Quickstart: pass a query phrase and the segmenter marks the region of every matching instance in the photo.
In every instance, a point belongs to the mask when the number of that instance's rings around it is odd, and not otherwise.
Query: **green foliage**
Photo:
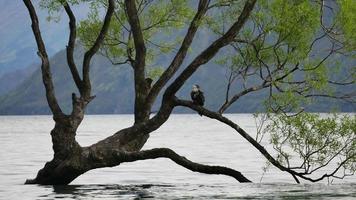
[[[340,9],[337,16],[337,21],[340,28],[342,30],[345,41],[344,42],[347,47],[351,50],[355,50],[356,46],[356,23],[355,25],[356,17],[356,2],[353,0],[338,0],[337,2],[340,8],[338,9]]]
[[[321,42],[315,39],[324,34],[320,21],[322,12],[321,14],[320,4],[309,0],[262,0],[257,2],[256,6],[245,26],[236,39],[236,42],[219,57],[215,61],[218,65],[225,66],[233,74],[241,73],[240,79],[242,83],[237,85],[245,84],[248,82],[247,77],[240,71],[246,71],[246,74],[255,74],[254,80],[256,76],[261,77],[261,81],[267,81],[271,83],[269,94],[269,98],[266,98],[264,104],[268,112],[293,112],[301,110],[301,108],[313,102],[311,98],[306,98],[306,96],[317,96],[320,94],[332,96],[337,93],[337,89],[329,83],[329,80],[346,80],[339,76],[342,70],[349,70],[350,68],[343,63],[336,63],[342,58],[337,58],[336,53],[331,51],[333,55],[326,59],[324,59],[332,47],[328,45],[336,40],[328,38]],[[355,35],[355,28],[354,21],[356,3],[352,0],[343,0],[338,2],[341,9],[333,9],[338,13],[330,17],[336,19],[339,26],[343,27],[344,33],[344,37],[349,39],[345,45],[352,46],[352,39]],[[210,16],[208,26],[214,33],[222,34],[227,27],[226,23],[231,23],[237,17],[236,13],[240,11],[233,7],[224,8],[225,12],[214,21],[214,15]],[[355,77],[351,77],[347,81],[355,80]],[[330,37],[335,35],[328,33]],[[228,19],[224,23],[224,19]],[[349,50],[354,51],[355,48]]]
[[[154,68],[149,68],[148,72],[147,77],[150,78],[154,80],[159,78],[162,74],[164,72],[164,68],[162,67],[156,67]]]
[[[147,49],[147,58],[146,63],[150,64],[156,61],[157,56],[170,54],[176,48],[177,44],[181,42],[181,38],[176,37],[176,32],[186,26],[192,18],[194,13],[186,0],[178,0],[168,1],[160,0],[158,1],[137,1],[136,5],[139,13],[139,17],[143,34]],[[132,36],[125,11],[125,7],[123,1],[118,1],[114,16],[111,22],[109,32],[107,35],[101,50],[107,57],[117,60],[126,60],[129,56],[133,57],[135,55]],[[96,1],[92,3],[90,13],[87,19],[81,22],[79,28],[79,37],[82,42],[87,47],[91,45],[95,38],[95,36],[98,32],[101,25],[100,11],[105,9],[105,1]]]
[[[331,88],[328,87],[328,73],[329,69],[326,65],[322,64],[319,67],[315,68],[315,66],[321,61],[314,61],[316,62],[311,62],[306,64],[305,67],[305,69],[314,68],[316,69],[310,70],[310,72],[304,74],[304,77],[309,87],[313,88],[313,90],[318,92],[320,93],[321,91],[324,92]]]
[[[102,26],[102,22],[100,18],[99,17],[98,12],[90,12],[87,19],[80,22],[79,25],[78,32],[78,36],[81,38],[86,38],[85,40],[81,40],[82,44],[86,47],[90,47],[93,44],[97,37],[100,31]],[[115,48],[114,48],[110,50],[114,52],[116,51],[123,52],[119,50],[121,49]],[[112,29],[109,31],[114,32],[116,31],[116,29]]]
[[[294,116],[276,115],[269,115],[270,122],[264,131],[269,132],[271,135],[270,141],[274,148],[278,153],[279,161],[289,167],[290,167],[293,157],[298,157],[301,162],[299,168],[311,172],[318,169],[320,166],[324,166],[333,163],[342,164],[345,169],[351,173],[355,172],[356,168],[356,115],[331,115],[323,116],[319,114],[307,113],[303,113]]]
[[[39,2],[41,8],[48,9],[50,13],[52,13],[61,9],[62,9],[63,3],[68,2],[70,4],[77,4],[81,1],[77,0],[46,0],[41,0],[40,3]]]
[[[299,62],[307,59],[310,45],[319,27],[319,10],[315,4],[308,0],[264,0],[259,1],[247,24],[241,32],[239,39],[247,41],[249,44],[237,42],[238,49],[238,53],[233,54],[227,59],[231,59],[235,65],[248,65],[254,67],[263,67],[260,62],[276,67],[278,63],[287,60],[291,64]],[[229,7],[227,11],[224,15],[224,19],[230,19],[235,20],[237,10]],[[216,23],[210,23],[209,26],[214,32],[219,32],[216,30],[223,30],[225,25],[219,21]]]
[[[205,17],[202,23],[205,27],[209,28],[212,32],[218,35],[221,35],[225,33],[228,29],[231,24],[236,21],[237,18],[241,12],[244,4],[245,3],[244,1],[228,0],[217,0],[210,4],[218,5],[222,5],[229,4],[229,6],[217,6],[213,9],[211,9]]]
[[[309,47],[312,37],[316,31],[318,27],[320,13],[318,7],[309,0],[276,0],[267,5],[267,8],[270,8],[271,14],[272,24],[270,30],[267,29],[267,31],[272,31],[278,34],[278,39],[284,39],[285,44],[286,44],[301,51],[302,55],[302,51]]]
[[[47,18],[48,21],[52,21],[51,20],[55,21],[59,21],[60,19],[60,15],[59,10],[60,12],[63,8],[63,3],[67,2],[70,5],[76,5],[82,2],[88,2],[92,0],[40,0],[39,4],[41,9],[47,9],[48,11],[49,16]]]
[[[305,59],[311,42],[319,27],[319,20],[320,12],[316,4],[308,0],[264,0],[258,2],[257,8],[255,10],[252,14],[250,22],[245,28],[240,36],[244,40],[253,42],[259,52],[260,59],[267,63],[276,63],[277,54],[280,60],[288,59],[292,63]],[[252,56],[251,59],[257,59],[256,56]]]

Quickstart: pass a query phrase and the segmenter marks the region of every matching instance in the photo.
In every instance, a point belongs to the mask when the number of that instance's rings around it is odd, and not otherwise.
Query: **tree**
[[[42,6],[53,12],[63,8],[68,16],[70,33],[67,48],[67,63],[80,95],[72,93],[72,112],[68,114],[63,113],[57,101],[52,80],[49,61],[41,34],[35,10],[30,0],[23,0],[29,12],[32,22],[32,29],[37,43],[38,53],[42,61],[41,67],[48,104],[53,114],[55,126],[51,132],[54,156],[38,173],[35,179],[27,180],[26,183],[41,184],[68,184],[80,175],[92,169],[117,166],[125,162],[165,157],[190,170],[203,173],[228,175],[240,182],[251,181],[238,171],[223,166],[211,166],[195,163],[169,149],[163,148],[141,150],[150,134],[166,122],[175,107],[184,106],[225,124],[231,127],[262,153],[271,164],[283,171],[292,175],[297,182],[301,179],[317,181],[330,177],[336,177],[340,169],[344,169],[343,176],[355,173],[355,128],[356,118],[352,116],[345,116],[340,120],[338,116],[326,119],[299,111],[300,105],[306,105],[319,96],[353,101],[353,91],[341,94],[329,92],[331,88],[354,85],[355,71],[352,67],[349,76],[342,79],[334,74],[329,74],[336,62],[328,62],[332,56],[354,56],[355,44],[352,21],[355,17],[355,4],[347,0],[337,2],[336,9],[324,2],[285,0],[264,1],[250,0],[243,1],[233,0],[218,0],[182,1],[110,0],[90,1],[92,9],[87,19],[81,22],[79,28],[71,8],[72,4],[80,3],[80,0],[41,0]],[[132,126],[118,131],[111,136],[87,147],[81,147],[75,139],[76,131],[84,117],[86,107],[94,97],[91,92],[90,69],[90,61],[96,53],[102,54],[115,64],[131,66],[134,72],[135,97],[134,110],[135,121]],[[226,93],[226,100],[217,112],[195,105],[191,101],[180,99],[175,95],[183,85],[199,68],[213,59],[228,70],[229,74]],[[262,137],[265,132],[272,131],[271,143],[279,155],[275,157],[260,144],[259,138],[254,138],[235,123],[222,114],[242,96],[261,91],[268,91],[269,95],[265,102],[268,126],[262,126],[258,135]],[[204,30],[217,38],[195,57],[180,71],[198,30]],[[88,49],[85,53],[80,74],[74,61],[73,54],[78,33],[81,43]],[[333,171],[315,178],[310,175],[339,158],[343,159]],[[299,168],[289,165],[290,156],[283,149],[288,146],[301,157],[303,162]],[[150,67],[161,54],[173,57],[167,68]],[[331,46],[328,53],[315,51],[319,40],[326,40]],[[152,107],[162,94],[161,106],[151,118]],[[332,21],[324,22],[324,15],[331,10],[335,10]],[[318,141],[316,136],[325,132],[326,140]],[[185,36],[181,39],[176,35],[177,31],[185,31]],[[101,21],[99,15],[105,8],[105,17]],[[349,70],[347,64],[342,63],[341,70]],[[165,40],[163,32],[171,37]],[[338,132],[337,137],[331,136],[334,132]],[[324,124],[335,124],[326,128]],[[289,116],[288,112],[298,112]],[[170,40],[173,35],[178,37]]]

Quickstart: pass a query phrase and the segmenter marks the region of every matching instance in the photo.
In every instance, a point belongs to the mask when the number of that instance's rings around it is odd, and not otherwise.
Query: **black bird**
[[[205,101],[205,99],[203,91],[201,91],[199,85],[193,85],[191,93],[191,98],[194,104],[196,105],[203,106]],[[198,114],[202,115],[201,113]]]

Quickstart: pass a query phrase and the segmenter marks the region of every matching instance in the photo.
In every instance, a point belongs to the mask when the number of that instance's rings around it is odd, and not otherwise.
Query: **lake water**
[[[173,115],[166,124],[152,134],[144,149],[160,147],[168,147],[191,160],[206,164],[227,166],[240,171],[254,183],[238,183],[232,178],[220,175],[208,175],[192,172],[175,164],[167,159],[148,160],[131,163],[125,163],[118,167],[93,170],[81,176],[67,186],[51,186],[23,185],[25,179],[34,177],[39,169],[43,167],[44,163],[52,158],[51,142],[49,133],[54,124],[50,116],[0,116],[0,199],[27,199],[31,200],[36,199],[289,199],[356,199],[356,176],[341,180],[334,180],[332,184],[322,183],[311,183],[295,184],[292,177],[271,167],[264,175],[262,168],[265,164],[265,159],[250,145],[232,129],[213,120],[195,115]],[[97,115],[86,117],[78,131],[77,139],[82,146],[89,145],[112,134],[116,131],[132,124],[133,115]],[[234,121],[251,134],[255,133],[254,121],[251,114],[236,114],[228,116]]]

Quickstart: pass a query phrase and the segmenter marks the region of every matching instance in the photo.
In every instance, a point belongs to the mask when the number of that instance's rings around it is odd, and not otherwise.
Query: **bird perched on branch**
[[[201,91],[199,85],[195,85],[197,84],[193,85],[191,93],[191,98],[194,104],[196,105],[203,106],[205,101],[205,99],[203,91]],[[198,114],[202,115],[201,113]]]

